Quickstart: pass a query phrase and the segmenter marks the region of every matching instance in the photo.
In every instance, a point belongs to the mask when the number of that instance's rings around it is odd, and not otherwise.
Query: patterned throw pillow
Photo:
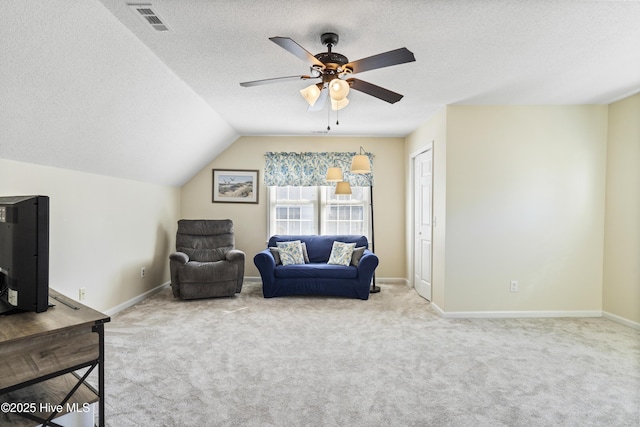
[[[295,241],[285,242],[278,242],[276,243],[279,250],[281,260],[283,265],[304,264],[304,259],[300,239]]]
[[[355,243],[346,243],[335,241],[334,240],[331,253],[327,264],[333,264],[338,265],[349,266],[351,262],[352,258],[352,254],[355,247]]]
[[[274,258],[276,266],[277,265],[281,265],[282,263],[279,250],[277,247],[269,247],[269,249],[271,253]],[[305,242],[301,242],[301,247],[303,254],[304,263],[306,264],[310,263],[307,251]],[[354,255],[355,257],[355,253],[354,251]]]

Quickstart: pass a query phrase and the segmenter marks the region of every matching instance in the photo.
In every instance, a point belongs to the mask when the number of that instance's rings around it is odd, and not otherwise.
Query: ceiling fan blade
[[[290,76],[274,78],[245,82],[239,84],[244,87],[248,87],[267,84],[298,80],[305,80],[318,77],[314,77],[305,75],[298,75],[296,76]]]
[[[297,57],[312,67],[316,66],[324,69],[325,65],[316,58],[309,52],[292,39],[287,37],[270,37],[269,39]]]
[[[327,101],[329,91],[325,88],[323,88],[320,93],[320,95],[313,105],[308,107],[308,111],[311,112],[318,111],[322,110],[325,105]]]
[[[397,93],[373,84],[355,78],[351,78],[346,80],[350,85],[351,89],[357,90],[385,101],[393,104],[397,102],[403,98],[403,95]]]
[[[415,57],[413,53],[404,47],[398,49],[386,52],[358,60],[347,63],[344,67],[350,68],[354,74],[366,71],[415,61]]]

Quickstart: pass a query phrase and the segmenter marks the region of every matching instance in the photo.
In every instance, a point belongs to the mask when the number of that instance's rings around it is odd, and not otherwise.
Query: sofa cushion
[[[192,261],[187,264],[178,267],[178,275],[180,284],[197,282],[198,283],[210,283],[213,276],[220,282],[225,281],[237,280],[238,268],[237,264],[224,261],[210,262],[202,262]]]
[[[293,265],[285,266],[281,265],[275,267],[275,276],[279,278],[328,278],[353,279],[357,277],[357,268],[353,266],[345,266],[322,263],[312,263],[308,264]]]
[[[355,247],[355,243],[347,243],[336,241],[334,241],[332,247],[329,259],[327,263],[331,264],[347,266],[351,263],[353,251]]]

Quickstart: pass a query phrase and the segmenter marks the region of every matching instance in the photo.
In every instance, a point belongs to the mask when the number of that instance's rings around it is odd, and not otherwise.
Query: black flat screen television
[[[49,279],[49,196],[12,196],[10,197],[0,197],[0,314],[8,314],[22,312],[43,312],[48,309]]]

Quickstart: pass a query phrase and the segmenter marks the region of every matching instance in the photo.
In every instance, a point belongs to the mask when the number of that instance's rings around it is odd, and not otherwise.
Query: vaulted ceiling
[[[488,1],[368,0],[301,2],[286,0],[177,0],[129,1],[148,4],[169,30],[157,31],[123,0],[2,0],[0,35],[0,157],[167,185],[181,185],[241,135],[406,136],[447,104],[607,104],[640,91],[640,1]],[[314,55],[327,49],[319,41],[323,32],[336,32],[341,38],[333,50],[355,60],[405,46],[415,54],[415,62],[360,73],[355,77],[405,95],[393,105],[352,89],[348,106],[339,112],[339,126],[335,111],[310,112],[299,93],[310,81],[292,81],[246,88],[239,82],[309,73],[308,65],[268,39],[274,36],[290,37]]]

